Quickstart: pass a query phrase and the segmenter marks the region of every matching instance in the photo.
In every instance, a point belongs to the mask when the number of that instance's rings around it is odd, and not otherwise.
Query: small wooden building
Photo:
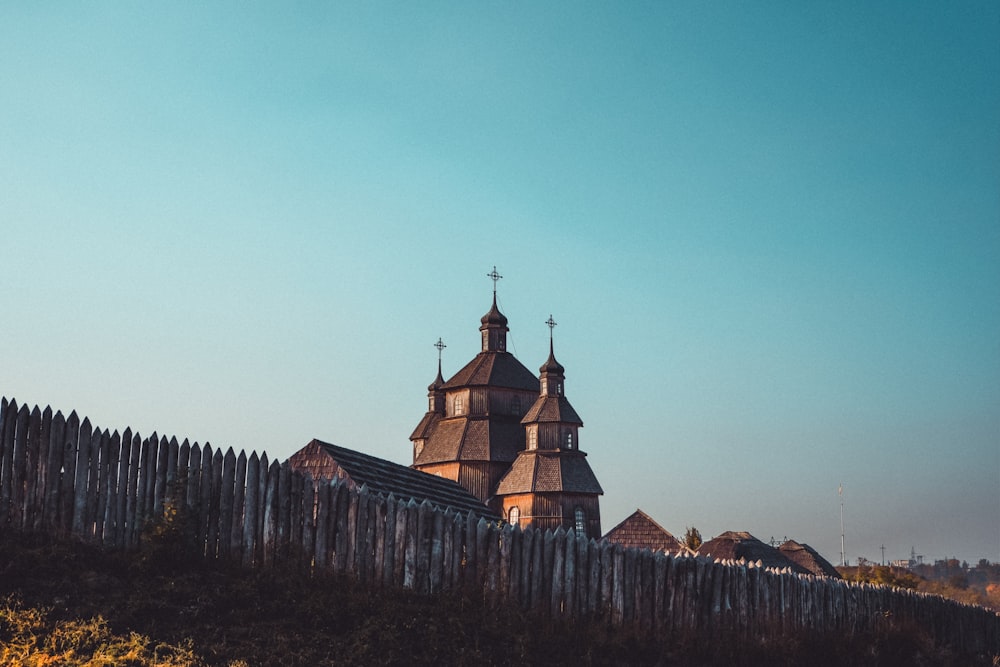
[[[840,574],[833,565],[807,544],[799,543],[793,540],[788,540],[779,546],[778,550],[788,558],[815,575],[837,578],[841,578]]]
[[[370,492],[386,496],[392,494],[398,499],[420,503],[427,499],[433,505],[442,509],[450,508],[461,513],[471,512],[490,521],[499,521],[499,516],[460,485],[450,480],[352,450],[315,439],[289,458],[290,468],[319,480],[342,479],[352,488],[366,487]]]
[[[671,554],[688,553],[687,547],[668,531],[640,509],[637,510],[605,534],[603,539],[627,548],[649,549],[655,552],[661,552]]]

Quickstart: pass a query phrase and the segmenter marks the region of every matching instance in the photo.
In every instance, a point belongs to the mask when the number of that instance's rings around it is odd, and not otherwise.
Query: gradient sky
[[[409,434],[422,416],[442,336],[446,377],[477,354],[479,319],[490,307],[492,265],[502,273],[498,302],[510,321],[510,349],[534,372],[547,357],[549,313],[556,319],[555,353],[567,370],[567,396],[585,421],[580,443],[605,490],[601,514],[605,531],[640,507],[678,536],[693,525],[707,538],[729,529],[810,543],[833,562],[840,562],[839,483],[844,485],[847,557],[888,558],[1000,560],[1000,7],[992,2],[901,2],[868,3],[253,3],[3,3],[0,19],[0,395],[78,412],[104,427],[164,433],[285,458],[315,437],[409,464]]]

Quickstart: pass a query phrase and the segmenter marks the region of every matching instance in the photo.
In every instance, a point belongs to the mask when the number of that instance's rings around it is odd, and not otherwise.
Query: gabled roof
[[[412,500],[419,504],[426,500],[443,509],[450,508],[463,514],[471,511],[474,515],[497,521],[498,516],[456,482],[359,452],[314,439],[288,459],[292,469],[309,474],[315,479],[330,479],[337,477],[347,480],[354,487],[366,486],[370,492],[386,496],[391,493],[397,498],[405,501]]]
[[[604,539],[627,548],[645,548],[657,552],[676,553],[686,551],[686,547],[674,536],[641,510],[637,508],[635,512],[609,531],[603,538]]]
[[[583,453],[578,451],[568,452],[564,450],[527,450],[521,452],[511,467],[498,484],[496,495],[555,492],[593,494],[604,494]]]
[[[564,396],[554,396],[550,395],[539,397],[532,406],[521,421],[522,424],[538,422],[555,422],[576,424],[582,426],[583,423],[579,416]]]
[[[789,539],[778,548],[781,553],[814,575],[841,578],[840,574],[833,565],[807,544],[802,544]]]
[[[697,551],[698,555],[709,556],[714,559],[730,560],[761,561],[763,566],[779,569],[790,567],[793,571],[802,574],[810,574],[810,572],[785,556],[778,550],[762,542],[751,534],[747,532],[727,531],[712,539],[703,543]]]
[[[482,351],[443,385],[444,390],[472,386],[488,386],[518,389],[537,393],[540,387],[539,380],[509,352]]]
[[[437,421],[426,442],[424,448],[414,461],[414,465],[419,465],[452,461],[488,461],[509,463],[515,459],[519,450],[524,444],[524,428],[516,421],[516,417],[494,417],[490,419],[473,419],[466,416],[441,419]]]

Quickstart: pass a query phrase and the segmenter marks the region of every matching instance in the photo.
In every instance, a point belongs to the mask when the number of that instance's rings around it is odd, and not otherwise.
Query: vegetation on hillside
[[[131,554],[105,552],[79,544],[20,534],[0,533],[0,663],[14,665],[123,665],[286,666],[309,665],[733,665],[800,665],[992,664],[992,656],[958,656],[934,647],[918,629],[897,625],[890,618],[870,636],[850,638],[819,634],[801,635],[770,646],[752,641],[696,649],[688,637],[672,637],[665,641],[646,640],[600,623],[567,625],[546,622],[512,607],[491,608],[478,599],[455,595],[421,596],[405,591],[370,590],[351,580],[280,569],[248,571],[208,563],[186,552],[176,530],[150,530],[142,551]]]
[[[889,585],[941,596],[967,604],[978,605],[1000,611],[1000,565],[983,559],[975,567],[952,559],[936,561],[933,565],[919,564],[911,568],[901,568],[865,563],[858,566],[837,568],[846,580]]]

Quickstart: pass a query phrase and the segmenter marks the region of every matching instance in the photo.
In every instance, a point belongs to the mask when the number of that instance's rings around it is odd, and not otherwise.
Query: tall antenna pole
[[[844,527],[844,512],[843,489],[842,482],[839,486],[838,492],[840,497],[840,512],[841,534],[841,565],[846,566],[845,546]]]

